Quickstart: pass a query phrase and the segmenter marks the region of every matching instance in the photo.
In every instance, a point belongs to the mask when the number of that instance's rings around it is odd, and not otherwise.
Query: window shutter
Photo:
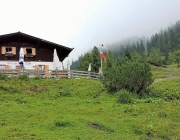
[[[35,65],[35,70],[38,70],[38,65]]]
[[[5,69],[10,69],[10,67],[11,66],[7,65],[6,64]]]
[[[35,55],[36,55],[36,49],[34,48],[32,48],[32,54]]]
[[[12,52],[15,56],[16,54],[16,47],[12,47]]]
[[[6,48],[5,47],[1,47],[1,54],[5,54],[6,50]]]
[[[24,54],[25,56],[27,54],[26,49],[27,48],[23,48]]]
[[[45,65],[45,69],[43,70],[49,70],[49,65]]]

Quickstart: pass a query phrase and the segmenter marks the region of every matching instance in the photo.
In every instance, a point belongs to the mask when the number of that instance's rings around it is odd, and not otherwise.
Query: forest
[[[172,25],[166,29],[162,30],[161,30],[157,33],[156,33],[149,38],[144,36],[140,38],[141,37],[131,37],[109,45],[107,45],[107,49],[102,49],[106,56],[107,54],[108,56],[107,57],[110,57],[108,54],[112,54],[111,55],[111,60],[113,56],[115,59],[123,57],[126,50],[128,50],[130,54],[131,53],[138,53],[142,58],[147,60],[148,63],[158,66],[167,65],[171,63],[174,57],[177,63],[179,63],[177,59],[172,53],[179,50],[180,48],[180,21],[178,21],[173,25]],[[72,61],[72,64],[71,69],[75,70],[87,70],[88,68],[89,63],[90,63],[94,66],[93,67],[92,71],[97,72],[98,72],[98,68],[100,65],[99,49],[101,49],[102,48],[94,46],[94,49],[80,56],[79,56],[78,60]],[[107,59],[107,63],[110,59],[108,58]],[[178,54],[176,52],[174,55]]]

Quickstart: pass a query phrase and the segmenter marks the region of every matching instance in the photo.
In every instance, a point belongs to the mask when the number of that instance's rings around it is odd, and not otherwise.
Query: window
[[[6,53],[12,53],[12,47],[6,47]]]
[[[45,70],[45,65],[38,65],[38,69],[41,70]]]
[[[5,65],[0,65],[0,69],[5,69]]]
[[[29,47],[25,48],[23,48],[25,57],[32,57],[36,55],[36,51],[35,48]]]
[[[49,70],[49,65],[35,65],[35,69],[38,70],[38,69],[41,70]]]
[[[7,57],[10,57],[8,56],[13,57],[11,56],[16,55],[16,47],[6,46],[1,46],[1,54],[3,54]]]
[[[32,48],[26,48],[26,53],[28,54],[32,54]]]

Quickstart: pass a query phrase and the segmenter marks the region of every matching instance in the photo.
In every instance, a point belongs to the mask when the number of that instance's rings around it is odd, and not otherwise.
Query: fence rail
[[[4,74],[9,76],[7,77],[20,77],[18,76],[23,75],[25,74],[29,76],[31,78],[36,77],[53,78],[85,78],[98,79],[100,78],[100,74],[99,73],[83,71],[69,70],[33,70],[27,69],[29,70],[23,69],[25,70],[19,69],[0,69],[0,74]]]

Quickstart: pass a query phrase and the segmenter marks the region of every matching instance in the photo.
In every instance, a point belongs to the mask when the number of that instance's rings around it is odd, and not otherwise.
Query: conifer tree
[[[169,59],[177,63],[179,68],[180,66],[180,50],[176,50],[178,51],[173,51],[175,52],[171,53],[169,57],[171,58]]]

